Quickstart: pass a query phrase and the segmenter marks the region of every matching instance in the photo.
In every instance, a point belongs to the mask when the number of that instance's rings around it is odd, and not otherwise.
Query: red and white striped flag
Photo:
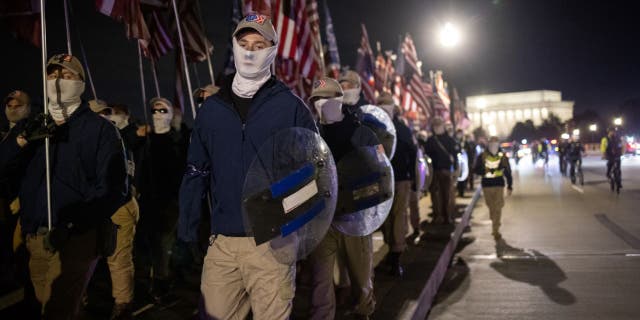
[[[304,0],[276,0],[275,6],[276,8],[273,20],[279,40],[278,49],[278,56],[282,59],[295,59],[298,45],[297,43],[296,20],[297,12],[294,10],[304,4]]]
[[[146,16],[146,20],[150,35],[150,41],[140,41],[140,44],[146,57],[157,61],[160,57],[165,55],[174,48],[174,46],[169,33],[165,17],[157,10],[151,10]]]
[[[211,42],[207,38],[203,29],[199,22],[197,9],[196,0],[178,0],[178,9],[185,50],[187,54],[187,57],[190,62],[201,62],[207,59],[206,56],[210,54],[213,49]],[[177,34],[177,30],[174,17],[172,25],[172,29],[175,34]]]
[[[412,97],[418,108],[422,109],[426,116],[430,115],[428,95],[424,88],[424,84],[422,80],[422,72],[420,67],[420,63],[417,57],[417,53],[412,39],[410,35],[407,34],[402,44],[402,50],[405,66],[405,77],[407,74],[409,78],[405,78],[406,82],[406,90],[410,91]]]
[[[96,7],[98,11],[116,20],[125,24],[126,34],[127,38],[133,38],[148,41],[150,38],[150,33],[144,19],[140,5],[140,0],[96,0]]]

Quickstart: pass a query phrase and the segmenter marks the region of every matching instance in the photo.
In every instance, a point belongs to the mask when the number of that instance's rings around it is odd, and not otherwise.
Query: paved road
[[[529,161],[522,161],[515,171],[515,191],[503,210],[503,233],[505,242],[497,245],[490,236],[490,223],[487,210],[482,198],[475,211],[470,236],[476,240],[461,252],[439,292],[438,303],[431,311],[428,319],[640,319],[640,158],[622,159],[623,190],[619,196],[609,191],[609,186],[605,178],[605,162],[592,156],[584,159],[585,183],[583,187],[571,185],[569,179],[560,175],[554,158],[547,170],[539,163],[535,166]],[[495,255],[498,250],[502,257]]]

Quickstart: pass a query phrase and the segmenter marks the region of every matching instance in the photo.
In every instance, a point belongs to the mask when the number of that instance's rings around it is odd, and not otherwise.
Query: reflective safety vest
[[[484,177],[487,178],[494,178],[503,177],[504,169],[500,165],[504,154],[500,151],[497,155],[493,155],[488,152],[485,152],[484,157],[485,172]]]

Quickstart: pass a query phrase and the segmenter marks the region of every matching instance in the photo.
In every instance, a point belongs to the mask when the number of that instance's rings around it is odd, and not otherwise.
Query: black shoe
[[[404,273],[404,270],[400,263],[400,257],[401,253],[399,252],[390,252],[388,257],[390,266],[390,270],[389,273],[391,276],[398,277],[402,277]]]
[[[132,308],[132,307],[131,303],[126,303],[124,304],[115,304],[112,310],[112,313],[110,319],[113,320],[124,320],[133,319]]]
[[[153,279],[152,282],[151,288],[149,292],[150,296],[157,302],[155,303],[159,303],[169,294],[170,290],[169,281],[165,280]]]

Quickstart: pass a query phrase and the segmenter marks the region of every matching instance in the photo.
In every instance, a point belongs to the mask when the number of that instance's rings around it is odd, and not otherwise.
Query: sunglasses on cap
[[[168,110],[163,108],[157,108],[159,109],[154,108],[153,110],[152,108],[152,114],[161,113],[159,114],[164,114],[168,113]]]

